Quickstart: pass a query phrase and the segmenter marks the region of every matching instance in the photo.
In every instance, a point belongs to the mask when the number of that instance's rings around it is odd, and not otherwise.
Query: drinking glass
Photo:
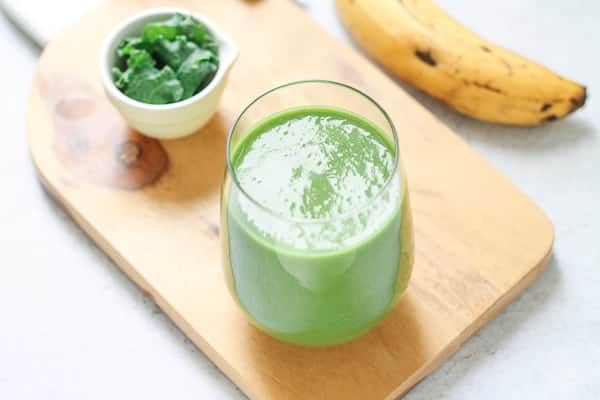
[[[338,82],[313,80],[288,83],[263,93],[244,108],[230,131],[227,144],[227,166],[221,193],[222,258],[228,287],[233,297],[254,325],[268,334],[283,341],[306,346],[329,346],[349,341],[361,335],[377,324],[392,309],[407,286],[411,274],[413,259],[413,235],[407,185],[400,159],[397,132],[389,116],[375,100],[353,87]],[[377,129],[389,144],[394,160],[384,185],[350,210],[328,218],[299,218],[286,216],[253,197],[240,183],[233,160],[237,147],[256,126],[276,114],[300,107],[337,110],[353,114]],[[267,182],[278,172],[273,171],[259,178]]]

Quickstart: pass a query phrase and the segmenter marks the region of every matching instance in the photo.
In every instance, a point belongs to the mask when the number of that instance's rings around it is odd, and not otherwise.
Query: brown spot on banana
[[[505,94],[502,90],[498,88],[493,86],[489,83],[483,83],[475,81],[472,81],[472,84],[477,87],[482,89],[490,91],[496,93],[501,94]]]
[[[558,119],[558,117],[556,115],[552,114],[548,116],[543,118],[541,121],[541,123],[545,123],[554,121]]]
[[[548,110],[552,107],[552,104],[548,103],[545,103],[541,106],[540,111],[540,112],[544,112]]]
[[[414,55],[420,60],[426,64],[432,67],[436,67],[437,66],[437,62],[433,57],[431,53],[431,50],[423,51],[419,50],[415,50]]]
[[[501,89],[491,85],[489,82],[483,83],[477,81],[465,79],[462,79],[462,83],[467,86],[472,85],[478,88],[490,91],[499,94],[506,95],[506,93],[502,90]]]
[[[505,67],[507,70],[508,75],[510,76],[514,75],[514,72],[512,66],[508,61],[501,57],[499,59]]]
[[[568,111],[565,115],[568,115],[572,113],[585,105],[587,98],[587,89],[584,85],[581,89],[581,93],[577,96],[562,100],[569,103],[570,107]]]
[[[587,89],[585,86],[582,88],[582,92],[580,96],[570,98],[570,101],[573,107],[572,111],[576,110],[584,105],[587,99]]]

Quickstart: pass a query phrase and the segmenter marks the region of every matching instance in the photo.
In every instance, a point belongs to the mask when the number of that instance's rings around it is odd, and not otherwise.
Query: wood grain
[[[550,221],[528,198],[368,61],[327,34],[291,2],[279,0],[244,2],[237,0],[199,1],[112,0],[53,41],[43,53],[31,91],[27,115],[29,149],[41,179],[48,190],[104,251],[130,276],[223,371],[253,399],[345,399],[384,399],[402,395],[455,351],[466,340],[536,279],[547,263],[554,238]],[[372,95],[388,110],[398,126],[414,214],[416,255],[413,280],[396,309],[375,330],[348,344],[328,349],[309,349],[276,342],[248,324],[227,291],[220,263],[218,194],[223,173],[226,133],[242,106],[258,93],[281,82],[308,78],[332,79],[349,83]],[[219,113],[203,131],[185,139],[156,143],[128,130],[102,94],[97,70],[98,50],[105,35],[118,21],[144,8],[161,5],[186,7],[206,14],[233,37],[241,49],[241,57],[232,71]]]
[[[52,79],[40,83],[52,121],[54,133],[53,146],[57,157],[65,168],[73,172],[84,180],[123,189],[139,189],[158,180],[168,167],[168,158],[163,148],[158,141],[141,135],[128,128],[118,112],[106,101],[105,97],[82,82]]]

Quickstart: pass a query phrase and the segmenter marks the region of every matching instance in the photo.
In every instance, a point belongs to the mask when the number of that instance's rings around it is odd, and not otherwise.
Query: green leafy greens
[[[219,63],[218,46],[214,37],[205,26],[190,16],[177,13],[167,20],[146,24],[140,36],[127,38],[122,41],[117,50],[118,63],[113,69],[115,85],[130,98],[150,104],[169,104],[190,98],[206,87],[215,76]]]

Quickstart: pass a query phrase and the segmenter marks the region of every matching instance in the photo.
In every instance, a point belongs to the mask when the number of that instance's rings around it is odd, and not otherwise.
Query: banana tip
[[[586,86],[581,86],[581,93],[578,95],[570,99],[572,107],[571,108],[570,113],[584,106],[586,102],[588,95]]]

